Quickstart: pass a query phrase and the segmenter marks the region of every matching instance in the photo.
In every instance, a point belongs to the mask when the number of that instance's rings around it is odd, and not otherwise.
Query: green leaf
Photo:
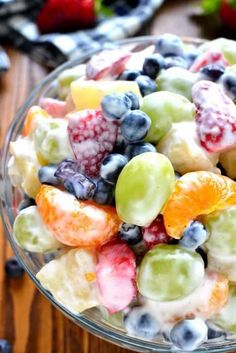
[[[235,8],[236,6],[236,0],[229,0],[229,3],[231,7]]]
[[[108,6],[104,6],[102,3],[102,0],[94,0],[95,11],[97,16],[99,15],[103,15],[107,17],[113,16],[114,14],[114,13]]]
[[[202,7],[204,11],[206,14],[210,14],[214,13],[218,11],[220,7],[220,4],[221,0],[203,0],[202,3]],[[234,1],[236,0],[232,0]]]

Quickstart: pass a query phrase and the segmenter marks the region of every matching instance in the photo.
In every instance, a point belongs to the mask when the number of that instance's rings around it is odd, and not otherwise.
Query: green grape
[[[143,98],[141,105],[141,110],[145,112],[149,116],[151,120],[151,126],[145,140],[149,142],[157,143],[171,128],[172,122],[189,121],[194,120],[195,114],[195,106],[187,99],[181,95],[165,91],[160,92],[156,92],[147,96]]]
[[[236,255],[236,236],[235,238],[236,230],[236,206],[232,206],[224,210],[217,211],[210,214],[204,217],[204,224],[208,231],[210,235],[208,240],[205,244],[209,252],[216,255],[220,254],[222,256],[227,256]]]
[[[115,192],[116,208],[119,216],[124,222],[141,226],[149,225],[157,216],[166,202],[173,188],[175,179],[173,167],[168,158],[161,154],[154,152],[146,152],[135,157],[124,167],[118,179]]]
[[[64,119],[58,119],[55,118],[51,119],[45,119],[37,128],[34,132],[33,136],[36,152],[39,159],[43,164],[55,163],[59,163],[63,159],[72,157],[73,155],[70,144],[67,129],[68,122]]]
[[[124,318],[124,313],[123,311],[119,311],[119,312],[113,314],[109,313],[108,309],[102,306],[100,306],[99,309],[104,320],[105,321],[109,324],[114,327],[123,328],[124,328],[123,320]]]
[[[14,223],[13,230],[13,234],[16,241],[22,248],[28,251],[33,252],[37,252],[42,253],[50,251],[57,250],[61,245],[54,237],[49,231],[44,224],[38,211],[36,206],[30,206],[30,207],[23,209],[17,216]]]
[[[137,278],[138,289],[142,295],[150,299],[158,301],[170,301],[183,298],[191,293],[203,283],[204,273],[204,264],[202,258],[198,253],[182,248],[177,245],[158,245],[148,252],[144,257],[141,263]]]
[[[213,317],[212,318],[213,321],[220,326],[225,329],[233,332],[236,333],[236,286],[231,285],[229,291],[229,298],[227,303],[221,310],[218,314]]]
[[[187,70],[182,68],[176,67],[172,67],[170,68],[162,71],[158,77],[157,79],[157,83],[160,91],[168,91],[179,94],[185,97],[190,100],[192,99],[192,87],[198,80],[198,75]]]
[[[65,253],[58,258],[51,261],[41,268],[41,270],[37,273],[36,277],[44,288],[52,293],[52,294],[57,301],[67,309],[76,314],[80,313],[99,304],[99,297],[96,279],[96,254],[94,250],[90,249],[76,248],[78,249],[73,249]]]
[[[70,90],[70,83],[74,81],[85,75],[86,64],[80,64],[70,69],[64,70],[58,77],[58,92],[59,96],[61,99],[65,99],[68,94]]]
[[[208,50],[215,50],[222,51],[225,57],[229,64],[229,65],[233,65],[236,64],[236,45],[235,41],[229,39],[223,38],[219,38],[212,41],[205,43],[199,47],[199,51],[204,52]]]
[[[208,268],[213,271],[216,272],[223,274],[227,277],[230,282],[232,282],[236,283],[236,256],[234,255],[231,256],[227,255],[221,255],[221,253],[209,252],[208,250]]]

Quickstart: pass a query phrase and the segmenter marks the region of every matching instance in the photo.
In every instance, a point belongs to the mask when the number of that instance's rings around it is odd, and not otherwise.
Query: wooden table
[[[49,302],[35,288],[28,276],[24,275],[22,279],[15,280],[7,278],[4,273],[4,264],[6,259],[12,255],[10,247],[3,234],[2,228],[0,223],[0,268],[0,338],[6,338],[14,345],[13,353],[20,353],[129,353],[130,351],[115,346],[93,336],[78,327],[51,306]],[[1,144],[8,125],[16,111],[24,101],[31,90],[46,74],[45,70],[25,56],[12,49],[6,48],[11,60],[12,69],[0,80],[0,138]],[[194,8],[200,1],[168,0],[155,17],[148,27],[144,29],[144,33],[150,33],[154,34],[166,32],[172,32],[180,35],[202,37],[202,29],[189,16],[196,12]],[[203,34],[209,38],[214,37],[214,31]]]

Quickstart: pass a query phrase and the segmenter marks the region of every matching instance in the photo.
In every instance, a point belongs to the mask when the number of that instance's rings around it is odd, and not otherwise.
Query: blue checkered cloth
[[[143,26],[152,16],[165,0],[135,0],[131,1],[123,0],[114,1],[104,0],[104,4],[111,7],[115,14],[114,16],[100,18],[95,28],[86,30],[63,34],[59,33],[45,34],[43,35],[39,33],[35,20],[38,13],[43,4],[44,0],[0,0],[0,42],[7,41],[17,48],[28,54],[31,58],[41,64],[50,68],[54,68],[69,59],[75,58],[80,55],[100,47],[106,43],[132,36],[139,32]],[[9,61],[7,55],[0,46],[0,71],[5,71],[9,66]]]

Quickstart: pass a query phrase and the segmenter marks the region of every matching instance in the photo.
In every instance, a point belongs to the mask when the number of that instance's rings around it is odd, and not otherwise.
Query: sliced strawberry
[[[107,121],[103,116],[100,110],[85,110],[68,114],[68,130],[70,142],[75,156],[83,172],[92,177],[98,176],[100,168],[101,161],[113,150],[118,131],[118,126],[116,122],[112,121]]]
[[[50,115],[53,117],[58,118],[64,118],[67,113],[67,111],[66,102],[51,98],[47,97],[43,98],[41,98],[40,102],[40,106]]]
[[[86,75],[87,79],[92,80],[99,80],[107,76],[111,76],[114,78],[118,77],[125,69],[125,65],[132,53],[126,50],[118,49],[116,50],[105,50],[98,54],[93,56],[86,66]]]
[[[162,214],[161,216],[160,214],[148,227],[143,227],[142,229],[143,239],[147,248],[150,249],[157,244],[168,243],[173,239],[167,234],[165,227]]]
[[[135,256],[131,249],[123,242],[117,239],[108,243],[107,243],[100,248],[98,255],[98,262],[96,270],[97,281],[102,304],[112,313],[114,313],[124,309],[128,306],[135,297],[137,292],[135,281],[136,275],[136,271]]]
[[[214,50],[215,51],[209,50],[208,50],[197,57],[190,68],[190,71],[194,72],[198,72],[201,68],[209,64],[217,64],[224,67],[228,66],[228,63],[224,57],[222,52]]]
[[[202,146],[209,152],[221,152],[231,148],[236,145],[236,107],[231,99],[227,96],[225,94],[220,86],[210,81],[200,81],[193,86],[192,94],[194,102],[197,108],[196,121],[198,137]]]

